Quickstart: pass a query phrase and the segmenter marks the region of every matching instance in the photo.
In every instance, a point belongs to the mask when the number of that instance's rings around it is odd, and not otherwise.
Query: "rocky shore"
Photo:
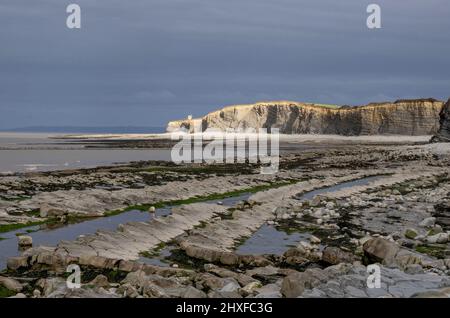
[[[6,176],[0,178],[0,223],[4,231],[21,225],[55,223],[63,227],[69,222],[80,222],[92,217],[108,218],[128,209],[138,209],[150,216],[146,222],[125,222],[114,229],[81,234],[74,240],[63,240],[54,246],[33,246],[33,241],[24,234],[20,237],[24,253],[8,259],[7,268],[0,276],[0,295],[18,297],[190,297],[194,298],[215,297],[450,297],[450,149],[449,144],[404,146],[380,145],[351,145],[308,150],[282,155],[280,173],[260,176],[258,167],[250,165],[180,166],[151,162],[86,170]],[[81,288],[69,289],[66,283],[66,269],[71,263],[81,266]],[[380,286],[370,289],[367,282],[373,264],[380,266]],[[268,240],[279,249],[257,253],[252,244]],[[226,205],[221,200],[247,192],[246,200]],[[269,236],[265,238],[260,229],[266,229]],[[161,209],[169,210],[166,214],[157,213]]]

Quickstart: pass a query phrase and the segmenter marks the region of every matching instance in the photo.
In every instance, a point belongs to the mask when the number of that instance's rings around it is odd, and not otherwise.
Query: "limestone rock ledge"
[[[229,106],[219,110],[212,112],[201,118],[173,121],[168,123],[167,131],[171,132],[181,128],[193,132],[204,131],[210,127],[224,131],[231,128],[243,132],[253,128],[280,128],[280,133],[289,134],[333,134],[350,136],[391,134],[396,135],[435,135],[439,128],[439,115],[444,103],[433,99],[417,99],[415,100],[398,100],[394,102],[373,103],[357,107],[303,103],[287,101],[259,102],[254,104]]]

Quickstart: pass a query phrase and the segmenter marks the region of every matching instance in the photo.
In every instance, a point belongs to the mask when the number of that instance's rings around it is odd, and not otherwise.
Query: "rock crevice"
[[[440,127],[436,135],[433,137],[432,141],[437,142],[450,142],[450,99],[449,99],[442,109],[440,113]]]

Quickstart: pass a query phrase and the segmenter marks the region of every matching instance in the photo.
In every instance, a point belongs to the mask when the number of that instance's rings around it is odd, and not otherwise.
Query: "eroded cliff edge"
[[[435,135],[440,128],[439,115],[445,103],[432,99],[416,99],[414,100],[398,100],[394,102],[373,103],[363,106],[354,107],[316,104],[285,101],[262,102],[246,105],[234,105],[212,112],[201,118],[180,120],[169,122],[167,129],[170,132],[182,128],[192,131],[204,131],[209,128],[216,128],[224,131],[230,128],[245,131],[251,128],[280,128],[280,133],[289,134],[326,134],[349,135],[376,135],[383,134],[406,135]]]
[[[435,142],[450,142],[450,99],[449,99],[442,109],[440,115],[440,127],[436,135],[433,137],[432,141]]]

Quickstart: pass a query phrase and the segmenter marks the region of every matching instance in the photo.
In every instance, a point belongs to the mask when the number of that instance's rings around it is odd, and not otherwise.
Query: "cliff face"
[[[441,113],[440,114],[440,127],[436,135],[433,139],[433,141],[438,142],[450,142],[450,99],[449,99],[442,109]]]
[[[439,127],[439,114],[443,106],[442,102],[431,99],[423,99],[419,100],[402,100],[391,103],[380,103],[357,107],[342,107],[291,102],[287,101],[255,103],[257,104],[229,106],[209,114],[200,119],[170,122],[168,126],[168,132],[181,127],[194,132],[194,126],[203,131],[209,128],[216,128],[222,130],[230,128],[244,131],[250,128],[280,128],[280,133],[289,134],[323,134],[356,135],[394,134],[403,135],[432,135],[436,133]]]

